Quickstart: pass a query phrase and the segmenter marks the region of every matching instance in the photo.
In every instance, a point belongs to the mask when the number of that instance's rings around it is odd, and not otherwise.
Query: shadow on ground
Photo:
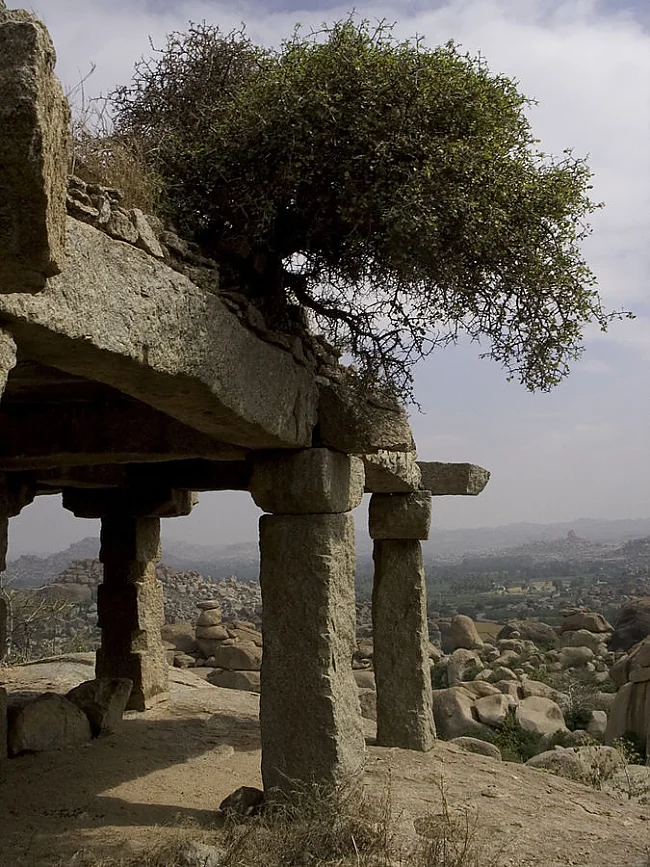
[[[65,864],[81,847],[96,846],[98,838],[104,851],[119,853],[127,843],[136,843],[140,829],[158,828],[185,826],[214,829],[220,822],[218,807],[222,799],[240,785],[259,785],[259,725],[256,716],[256,697],[243,693],[232,697],[235,704],[248,703],[248,707],[231,712],[214,707],[224,690],[198,690],[190,700],[169,701],[144,714],[124,719],[119,732],[78,747],[53,752],[20,756],[9,761],[5,781],[0,786],[0,866]]]

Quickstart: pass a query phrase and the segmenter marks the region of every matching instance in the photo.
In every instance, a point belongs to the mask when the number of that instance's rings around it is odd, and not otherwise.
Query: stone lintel
[[[59,491],[65,488],[80,488],[84,489],[103,488],[169,489],[200,491],[248,490],[251,471],[251,464],[245,460],[229,461],[219,461],[195,459],[173,461],[156,461],[139,464],[114,464],[87,466],[50,468],[32,471],[31,475],[38,485],[40,492]]]
[[[372,539],[379,540],[389,539],[418,540],[426,540],[429,534],[431,518],[431,493],[427,491],[419,491],[414,493],[402,494],[373,494],[370,500],[369,515],[369,532]]]
[[[278,514],[330,514],[347,512],[361,504],[364,487],[364,473],[362,461],[358,458],[325,448],[313,448],[294,452],[281,452],[261,453],[254,456],[250,490],[255,503],[265,511]]]
[[[414,441],[406,411],[395,402],[360,395],[351,390],[339,386],[320,384],[319,392],[318,428],[322,444],[349,454],[369,454],[384,450],[402,452],[414,450]]]
[[[421,489],[421,475],[414,451],[406,452],[390,452],[382,450],[376,453],[362,456],[365,470],[365,491],[372,493],[401,493],[417,491]]]
[[[0,165],[2,169],[2,195],[0,199],[0,292],[36,292],[44,288],[47,278],[59,273],[64,262],[65,240],[69,109],[60,85],[54,74],[56,56],[51,39],[44,25],[30,13],[20,10],[3,11],[0,17]]]
[[[245,451],[219,442],[145,405],[132,401],[42,406],[29,404],[0,402],[0,469],[26,469],[164,460],[179,458],[241,458]]]
[[[430,491],[433,496],[463,495],[476,496],[482,492],[490,478],[490,472],[482,467],[469,463],[417,462],[421,472],[421,489]]]
[[[155,483],[156,479],[165,481],[170,487],[195,491],[204,491],[249,490],[252,469],[250,461],[240,460],[212,460],[190,459],[154,464],[146,464],[130,468],[130,477],[135,485],[146,486]]]
[[[0,295],[0,316],[9,324],[23,355],[42,365],[112,387],[217,440],[248,448],[301,448],[312,444],[319,395],[312,371],[296,361],[292,353],[259,338],[230,311],[217,294],[199,286],[141,250],[111,238],[92,227],[69,218],[67,225],[68,258],[63,273],[49,280],[47,293]]]
[[[433,746],[436,734],[432,706],[432,693],[428,643],[425,577],[421,546],[417,540],[385,540],[374,542],[373,558],[375,566],[372,603],[373,633],[373,659],[377,696],[377,741],[378,745],[425,751]]]
[[[357,784],[363,767],[365,748],[357,689],[351,665],[355,642],[355,608],[354,585],[355,562],[353,517],[345,514],[326,515],[267,515],[260,518],[260,581],[262,594],[264,649],[261,671],[260,719],[262,746],[262,776],[267,794],[277,790],[290,794],[315,784],[327,790],[340,791]]]
[[[141,517],[158,518],[176,517],[189,515],[198,501],[198,495],[191,491],[157,487],[142,489],[101,489],[63,488],[63,507],[73,513],[78,518],[101,518],[108,515],[125,515]]]

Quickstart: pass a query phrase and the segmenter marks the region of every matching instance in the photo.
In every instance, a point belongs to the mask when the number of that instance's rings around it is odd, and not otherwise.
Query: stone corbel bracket
[[[365,491],[371,493],[407,493],[422,490],[430,491],[433,496],[476,496],[482,492],[490,478],[489,471],[477,465],[466,463],[453,463],[417,461],[415,452],[396,452],[380,451],[375,454],[367,454],[362,457],[365,469]]]

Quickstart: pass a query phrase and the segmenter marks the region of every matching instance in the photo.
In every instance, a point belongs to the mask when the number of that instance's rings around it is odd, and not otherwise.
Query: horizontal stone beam
[[[417,462],[421,472],[421,489],[429,491],[435,496],[464,495],[476,496],[482,492],[490,478],[490,472],[482,467],[467,463],[419,462]]]
[[[216,292],[204,289],[139,249],[113,240],[94,228],[69,218],[67,226],[68,256],[64,272],[49,281],[47,292],[38,295],[18,294],[0,296],[0,316],[14,336],[23,356],[45,365],[110,386],[153,407],[192,428],[214,438],[248,448],[292,448],[310,446],[317,415],[318,391],[312,373],[297,363],[291,353],[258,338],[227,309]]]
[[[8,11],[0,6],[0,172],[0,292],[38,292],[45,286],[47,278],[60,272],[64,258],[65,239],[69,109],[60,85],[54,74],[56,56],[51,39],[44,25],[30,13],[19,10]]]
[[[403,452],[380,451],[375,454],[368,454],[363,456],[365,471],[365,491],[372,493],[406,493],[419,490],[421,486],[421,472],[416,460],[416,455],[415,451]]]
[[[199,457],[240,459],[246,454],[243,450],[220,443],[144,405],[129,401],[116,401],[97,404],[46,405],[41,407],[21,404],[0,404],[0,469],[10,470],[152,461]]]
[[[134,464],[115,464],[75,467],[60,467],[34,471],[33,475],[41,492],[48,488],[59,490],[66,488],[153,488],[162,486],[179,490],[206,491],[248,490],[252,466],[246,460],[230,461],[214,461],[196,459]]]
[[[194,505],[198,502],[198,496],[190,491],[178,491],[159,487],[152,489],[142,489],[128,490],[114,489],[100,490],[64,489],[62,499],[64,508],[72,512],[76,517],[87,518],[102,518],[106,516],[120,515],[136,517],[159,518],[185,516],[190,514]]]

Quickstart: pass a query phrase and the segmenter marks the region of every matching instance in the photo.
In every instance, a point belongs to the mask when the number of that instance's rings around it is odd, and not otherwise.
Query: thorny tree
[[[165,48],[137,65],[133,82],[112,94],[117,135],[134,144],[160,180],[163,208],[174,223],[220,261],[224,281],[245,290],[263,311],[272,327],[291,328],[299,306],[341,351],[349,353],[359,364],[359,379],[404,397],[410,397],[412,364],[435,347],[454,341],[463,333],[488,345],[483,355],[494,359],[530,390],[547,390],[560,382],[582,350],[582,327],[591,320],[605,330],[611,315],[603,309],[594,277],[581,255],[580,244],[589,230],[585,220],[597,206],[589,198],[591,174],[585,162],[567,150],[557,159],[538,151],[525,113],[531,103],[506,76],[491,74],[483,58],[461,54],[454,43],[428,50],[420,40],[396,41],[391,26],[349,19],[304,37],[299,30],[276,50],[258,48],[240,30],[225,34],[205,23],[169,37]]]

